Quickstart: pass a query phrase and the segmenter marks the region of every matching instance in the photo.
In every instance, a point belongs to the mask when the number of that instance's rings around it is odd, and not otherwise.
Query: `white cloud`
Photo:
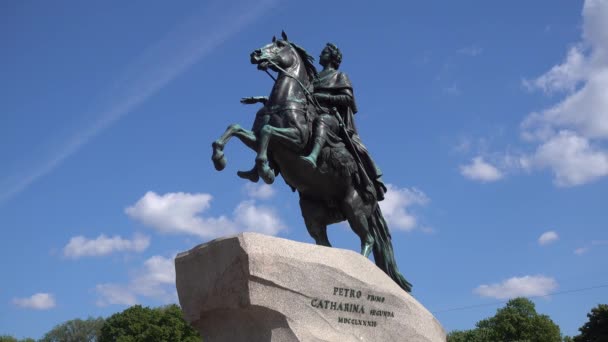
[[[531,114],[523,121],[522,126],[524,130],[524,137],[529,138],[537,138],[543,140],[549,135],[553,134],[560,129],[566,129],[573,130],[586,137],[591,138],[604,139],[608,138],[608,97],[605,96],[608,85],[608,66],[603,70],[598,70],[586,78],[584,84],[581,89],[569,95],[559,103],[551,107],[540,112],[535,112]]]
[[[52,308],[56,306],[56,303],[53,295],[48,293],[38,293],[26,298],[14,298],[13,301],[14,304],[20,307],[38,310],[47,310]]]
[[[171,295],[174,293],[175,275],[174,258],[167,258],[160,256],[154,256],[145,261],[143,271],[136,276],[130,283],[130,289],[135,293],[143,296],[163,299],[168,300],[172,299]]]
[[[210,3],[192,15],[158,41],[151,45],[135,60],[131,63],[113,85],[104,92],[106,101],[93,106],[96,113],[86,126],[65,139],[62,145],[28,170],[24,170],[0,182],[0,203],[21,192],[38,179],[50,173],[65,160],[80,149],[99,134],[143,103],[204,57],[214,51],[218,46],[268,12],[276,4],[274,0],[251,2],[242,1],[227,7],[221,2]]]
[[[137,304],[137,298],[135,294],[127,287],[122,285],[114,284],[98,284],[95,289],[100,297],[96,303],[98,306],[117,305],[127,305],[129,306]]]
[[[182,233],[196,235],[203,237],[216,236],[233,233],[236,229],[228,218],[221,216],[217,218],[204,218],[198,215],[210,207],[212,196],[204,193],[194,194],[180,192],[178,193],[168,193],[163,195],[159,195],[154,192],[148,192],[132,206],[125,209],[125,212],[132,218],[163,233]]]
[[[546,245],[556,241],[560,238],[559,237],[557,233],[553,231],[548,231],[546,232],[545,232],[539,237],[538,242],[541,245]]]
[[[248,196],[255,199],[269,199],[275,195],[275,190],[271,185],[265,184],[247,183],[245,186],[245,190]]]
[[[472,291],[478,295],[484,297],[490,297],[500,299],[507,299],[522,296],[526,297],[535,296],[544,296],[548,295],[559,286],[558,285],[554,278],[547,277],[540,275],[533,276],[513,277],[502,282],[488,285],[481,285]]]
[[[574,254],[579,255],[585,254],[586,253],[599,246],[604,246],[608,245],[608,240],[592,240],[590,244],[586,244],[588,246],[580,247],[574,250]]]
[[[427,196],[421,191],[415,188],[410,189],[404,188],[399,188],[391,184],[387,184],[387,188],[388,190],[385,195],[385,199],[379,203],[380,207],[389,227],[400,230],[409,231],[413,230],[416,226],[417,222],[416,217],[408,211],[408,207],[415,205],[425,205],[429,200]]]
[[[100,284],[96,285],[96,291],[100,297],[97,301],[97,306],[118,305],[133,305],[138,303],[138,297],[145,297],[159,300],[164,303],[175,302],[177,297],[175,290],[175,275],[174,258],[167,258],[157,255],[146,260],[142,268],[134,274],[128,284],[116,284],[112,283]]]
[[[286,228],[273,208],[265,206],[259,206],[252,200],[244,201],[237,205],[231,218],[225,216],[213,217],[206,217],[202,215],[210,206],[212,195],[202,193],[195,194],[185,193],[168,193],[160,196],[154,192],[148,192],[133,205],[124,210],[132,218],[163,233],[171,233],[195,235],[204,238],[212,238],[244,231],[255,231],[273,235]]]
[[[550,107],[540,111],[531,113],[522,123],[522,136],[529,141],[536,141],[539,145],[535,153],[527,158],[532,166],[551,169],[555,175],[555,184],[562,186],[573,186],[587,183],[608,175],[608,152],[603,145],[608,139],[608,98],[606,91],[608,87],[608,2],[603,0],[586,0],[583,7],[583,34],[581,42],[570,48],[564,62],[551,68],[548,72],[531,81],[525,81],[524,85],[531,89],[540,89],[546,93],[565,92],[564,97],[557,103]]]
[[[478,156],[473,158],[470,164],[460,166],[460,170],[462,175],[469,179],[484,182],[491,182],[499,180],[504,177],[503,176],[502,172],[494,166],[485,161],[482,156]]]
[[[238,205],[234,212],[234,221],[237,226],[241,227],[242,230],[249,231],[254,231],[270,235],[275,235],[277,234],[286,227],[278,217],[278,215],[273,208],[269,207],[256,205],[254,201],[244,201]]]
[[[534,80],[524,80],[524,84],[530,91],[537,87],[547,93],[552,93],[558,91],[574,91],[579,83],[584,80],[584,76],[586,72],[586,66],[585,57],[579,46],[575,46],[570,49],[566,58],[566,61],[562,64],[554,66],[551,70]]]
[[[591,181],[595,180],[608,174],[608,153],[597,148],[591,145],[589,140],[574,133],[569,131],[561,131],[540,145],[535,152],[529,159],[529,163],[530,167],[536,167],[540,168],[547,167],[551,168],[555,176],[554,182],[559,186],[573,186],[587,183]]]
[[[123,252],[127,251],[142,252],[150,245],[150,238],[147,236],[136,234],[132,240],[124,239],[117,235],[112,237],[108,237],[103,234],[94,239],[88,239],[83,236],[72,237],[67,245],[63,249],[64,256],[75,259],[85,256],[101,256],[110,254],[114,252]]]

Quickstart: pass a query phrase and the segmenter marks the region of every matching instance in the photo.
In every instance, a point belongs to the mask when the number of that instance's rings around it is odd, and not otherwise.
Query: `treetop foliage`
[[[587,314],[588,320],[580,329],[579,327],[580,335],[573,338],[573,342],[601,342],[608,341],[608,304],[599,304],[598,306],[592,309],[590,313]]]
[[[184,320],[181,310],[176,304],[167,306],[158,308],[150,308],[137,305],[131,307],[120,313],[114,314],[107,319],[101,330],[99,342],[136,342],[140,341],[155,342],[200,342],[202,337]]]
[[[477,322],[475,329],[464,331],[454,331],[448,335],[448,342],[559,342],[563,342],[559,328],[547,315],[537,314],[534,303],[528,299],[519,297],[509,300],[505,307],[498,309],[494,316]]]

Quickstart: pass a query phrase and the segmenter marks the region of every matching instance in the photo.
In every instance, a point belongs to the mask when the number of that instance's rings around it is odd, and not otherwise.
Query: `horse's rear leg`
[[[248,147],[255,151],[257,140],[255,134],[251,131],[243,128],[237,124],[231,124],[220,138],[212,143],[212,160],[217,171],[221,171],[225,168],[227,161],[223,151],[224,147],[233,136],[235,136],[241,140]]]
[[[327,210],[324,204],[320,202],[310,200],[300,197],[300,205],[305,224],[310,235],[314,239],[316,244],[324,246],[331,247],[327,234],[327,228],[325,214]]]
[[[309,225],[307,224],[306,226],[308,231],[310,235],[314,239],[316,244],[322,246],[331,247],[331,244],[328,239],[327,232],[327,226],[323,225],[319,225],[313,224]]]
[[[342,205],[342,209],[348,221],[351,228],[359,237],[361,241],[361,254],[367,258],[371,252],[375,241],[373,237],[370,233],[368,219],[371,214],[371,206],[364,201],[354,187],[351,187],[347,193]]]

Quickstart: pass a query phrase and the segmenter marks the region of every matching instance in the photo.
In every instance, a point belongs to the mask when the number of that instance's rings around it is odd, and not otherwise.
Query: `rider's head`
[[[341,63],[342,59],[342,54],[339,49],[335,44],[331,43],[327,43],[326,47],[322,51],[319,62],[324,67],[331,64],[332,68],[338,69]]]

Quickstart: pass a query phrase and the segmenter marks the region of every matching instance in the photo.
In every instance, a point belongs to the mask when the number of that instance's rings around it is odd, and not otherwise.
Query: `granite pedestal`
[[[253,233],[243,233],[238,235],[214,240],[179,254],[175,260],[177,289],[180,303],[186,319],[201,333],[205,342],[269,342],[321,341],[344,342],[355,341],[394,342],[398,341],[417,342],[446,342],[445,331],[429,311],[396,284],[371,261],[352,251],[325,247]]]

